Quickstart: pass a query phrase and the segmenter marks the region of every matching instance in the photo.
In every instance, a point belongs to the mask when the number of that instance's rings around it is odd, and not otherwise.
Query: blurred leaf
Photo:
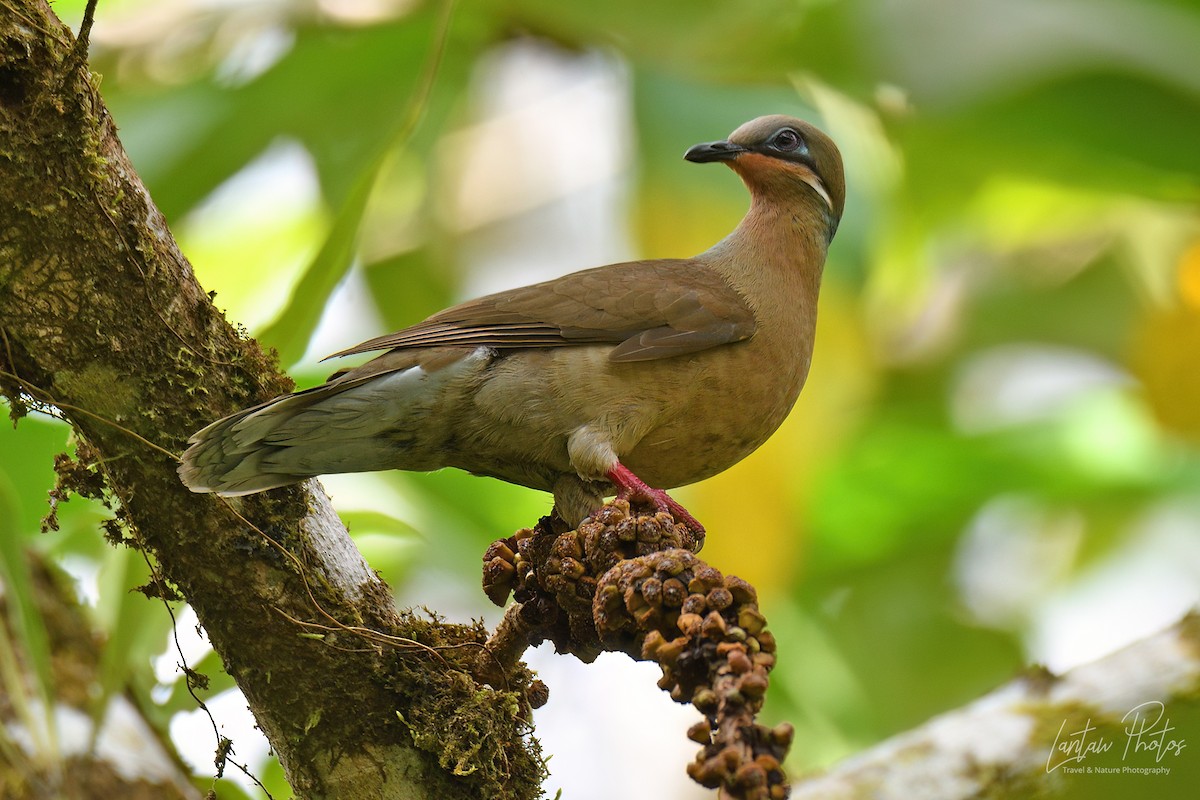
[[[424,115],[444,60],[453,1],[444,0],[436,8],[438,14],[424,26],[427,38],[422,60],[416,65],[409,96],[400,113],[390,120],[374,144],[375,151],[363,153],[349,171],[354,177],[340,202],[336,191],[332,194],[337,210],[334,224],[326,241],[297,286],[287,307],[260,337],[267,345],[277,348],[284,364],[294,363],[302,356],[329,296],[348,271],[357,252],[361,222],[376,183],[393,150],[405,144]],[[314,150],[319,167],[324,161],[339,159],[343,142],[325,159],[319,148]],[[327,188],[331,177],[323,172]],[[311,144],[316,149],[319,141]]]
[[[186,676],[180,671],[171,687],[171,692],[167,699],[159,703],[150,702],[141,704],[147,716],[152,717],[155,723],[164,729],[168,727],[171,717],[180,712],[188,712],[196,710],[198,704],[188,691]],[[187,665],[193,670],[206,676],[208,680],[208,687],[195,689],[196,695],[202,700],[207,700],[235,687],[235,682],[225,671],[221,658],[210,649],[200,660]]]
[[[346,201],[340,208],[328,237],[318,254],[305,271],[288,304],[274,321],[261,332],[258,338],[265,344],[278,350],[281,364],[293,364],[303,356],[310,337],[318,322],[330,295],[348,271],[357,251],[360,223],[375,182],[380,164],[376,164],[362,173]]]
[[[506,6],[518,22],[537,34],[549,37],[571,47],[604,46],[617,48],[634,62],[662,71],[704,79],[712,85],[739,82],[747,84],[782,80],[785,71],[819,67],[825,58],[836,58],[840,65],[849,65],[853,60],[839,57],[846,49],[835,46],[846,42],[835,34],[848,15],[842,10],[854,4],[788,0],[763,0],[753,3],[727,3],[717,0],[664,0],[650,4],[633,0],[622,0],[601,4],[581,2],[557,3],[547,0],[510,0]],[[814,14],[836,8],[836,14],[828,14],[819,35],[806,36]]]
[[[367,265],[363,271],[377,309],[389,329],[399,329],[415,323],[453,303],[455,281],[451,280],[449,270],[440,267],[432,253],[423,248],[402,253]]]
[[[390,585],[394,588],[404,585],[408,572],[419,559],[419,554],[426,542],[410,524],[390,514],[375,510],[355,511],[338,512],[364,557],[376,572]]]
[[[399,19],[376,24],[340,27],[309,22],[296,25],[294,43],[277,63],[248,83],[229,87],[211,75],[196,83],[158,88],[106,87],[106,99],[124,130],[123,138],[140,173],[169,220],[187,211],[281,136],[296,136],[314,156],[328,200],[336,209],[350,196],[367,166],[376,161],[410,113],[410,103],[432,42],[441,3],[428,3]],[[455,94],[487,29],[479,15],[466,15],[456,20],[439,74],[437,91]]]
[[[415,529],[406,522],[391,515],[377,510],[365,510],[361,511],[347,511],[338,514],[352,534],[367,533],[384,533],[398,537],[412,537],[417,535]]]
[[[17,534],[15,505],[6,485],[0,481],[0,527],[9,529],[0,534],[0,587],[14,634],[12,639],[6,636],[1,646],[16,652],[7,653],[4,660],[11,664],[22,663],[31,669],[18,677],[5,670],[6,695],[16,703],[25,694],[23,678],[28,677],[36,683],[34,688],[43,709],[48,711],[54,708],[55,684],[51,663],[50,644],[35,595],[36,590],[27,564],[23,538]],[[46,713],[45,722],[53,736],[57,735],[54,714]]]
[[[259,778],[270,793],[272,797],[283,800],[291,795],[292,790],[277,759],[272,758],[259,769]]]
[[[100,601],[96,612],[107,637],[98,670],[100,691],[94,698],[94,716],[98,719],[104,713],[111,695],[122,692],[133,676],[149,672],[150,659],[159,652],[170,628],[170,618],[157,600],[151,600],[133,589],[151,579],[142,553],[130,547],[111,548],[106,554],[100,575]]]
[[[839,728],[860,743],[875,740],[913,726],[938,713],[960,705],[1014,676],[1022,663],[1021,647],[1013,634],[980,628],[969,624],[959,610],[949,578],[949,547],[930,548],[919,546],[894,554],[888,561],[805,583],[796,594],[806,613],[817,623],[850,669],[871,716],[864,720],[862,704],[822,709],[839,721]]]
[[[23,418],[13,430],[0,431],[0,491],[5,493],[9,504],[7,525],[12,528],[2,533],[6,536],[32,539],[41,526],[41,520],[49,510],[47,493],[55,484],[56,477],[53,468],[53,456],[67,450],[67,441],[70,430],[66,424],[35,413]],[[7,414],[8,403],[0,401],[0,413]]]
[[[970,298],[970,306],[963,311],[964,321],[958,352],[974,351],[1013,340],[1016,335],[1023,341],[1076,347],[1122,362],[1127,354],[1129,336],[1138,314],[1138,308],[1130,302],[1131,287],[1128,277],[1111,258],[1103,258],[1068,281],[1047,283],[1046,276],[1051,271],[1031,257],[1013,259],[1017,268],[998,276],[987,288]]]
[[[1008,493],[1031,493],[1056,504],[1077,504],[1087,510],[1092,545],[1097,553],[1112,545],[1115,534],[1157,493],[1175,488],[1179,477],[1170,460],[1160,455],[1154,443],[1132,442],[1137,447],[1150,446],[1149,463],[1133,464],[1127,451],[1114,453],[1119,469],[1109,469],[1097,462],[1098,452],[1082,453],[1078,448],[1081,441],[1088,448],[1110,444],[1079,426],[1089,424],[1089,418],[1072,407],[1058,418],[979,435],[957,434],[936,420],[905,413],[898,397],[884,403],[892,410],[880,414],[849,443],[818,484],[812,510],[813,548],[808,567],[814,576],[840,572],[855,565],[886,562],[908,549],[946,549],[988,499]],[[1112,431],[1113,418],[1097,407],[1106,436]],[[1124,448],[1125,439],[1112,444]]]
[[[938,426],[892,414],[873,421],[847,447],[844,453],[818,484],[812,510],[812,534],[815,540],[808,567],[815,573],[852,564],[885,561],[912,547],[946,546],[947,539],[953,538],[985,498],[1024,482],[1014,465],[997,453],[950,435]]]
[[[792,593],[784,597],[763,597],[761,607],[770,609],[770,628],[780,646],[778,664],[771,676],[771,686],[764,709],[765,720],[791,721],[797,731],[788,762],[792,770],[808,770],[826,766],[878,740],[877,720],[855,669],[829,631],[830,624],[825,609],[811,615]]]
[[[1200,127],[1200,97],[1131,75],[1107,73],[1060,77],[950,113],[925,112],[895,128],[908,160],[912,204],[924,212],[952,216],[959,204],[990,176],[1007,174],[1061,183],[1067,186],[1117,192],[1135,191],[1144,196],[1168,200],[1197,200],[1200,196],[1200,157],[1188,132]],[[1135,110],[1132,117],[1113,113],[1114,107]]]
[[[474,574],[481,554],[492,541],[511,535],[517,529],[532,526],[540,517],[550,513],[553,501],[549,494],[488,478],[477,477],[456,469],[446,469],[428,473],[393,473],[388,476],[402,482],[422,505],[419,529],[437,532],[438,537],[428,550],[431,559],[441,565],[460,570],[467,564]]]
[[[1160,422],[1167,428],[1196,442],[1200,441],[1200,362],[1197,357],[1200,352],[1200,309],[1186,307],[1178,309],[1150,311],[1142,321],[1134,337],[1131,358],[1133,366],[1145,389],[1147,400]]]

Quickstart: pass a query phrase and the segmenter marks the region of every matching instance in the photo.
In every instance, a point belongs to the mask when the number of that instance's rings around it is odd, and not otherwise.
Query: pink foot
[[[700,536],[705,535],[705,529],[684,507],[670,497],[665,490],[652,488],[645,483],[626,467],[618,462],[606,475],[617,488],[617,497],[621,499],[643,498],[653,504],[657,510],[669,513],[678,521]]]

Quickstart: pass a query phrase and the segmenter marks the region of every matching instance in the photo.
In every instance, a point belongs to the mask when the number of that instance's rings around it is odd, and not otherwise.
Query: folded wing
[[[565,277],[472,300],[439,313],[418,324],[392,334],[376,338],[330,356],[335,357],[381,350],[441,347],[539,348],[601,344],[616,345],[609,358],[615,361],[645,361],[686,354],[748,339],[756,331],[753,315],[745,300],[717,273],[693,260],[657,260],[625,263],[574,273]]]

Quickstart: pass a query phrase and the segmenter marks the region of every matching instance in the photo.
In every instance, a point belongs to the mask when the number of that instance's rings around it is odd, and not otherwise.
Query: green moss
[[[61,370],[55,374],[55,384],[67,390],[72,397],[84,401],[84,406],[92,413],[109,420],[118,421],[128,418],[137,407],[140,393],[140,383],[136,378],[121,374],[110,365],[92,364],[79,371]]]
[[[398,694],[403,711],[396,714],[417,747],[435,756],[440,767],[475,785],[471,794],[501,800],[527,800],[541,796],[541,782],[546,774],[538,741],[532,737],[523,694],[534,676],[524,668],[511,676],[508,688],[500,691],[478,684],[469,671],[487,634],[481,624],[468,626],[447,624],[434,616],[424,617],[410,612],[403,615],[407,638],[436,649],[438,656],[420,648],[396,653],[387,679],[389,687]],[[514,776],[527,776],[524,783]]]

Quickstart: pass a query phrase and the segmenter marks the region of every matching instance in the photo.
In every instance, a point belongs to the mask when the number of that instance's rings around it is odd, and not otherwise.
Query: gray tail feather
[[[306,409],[349,388],[354,382],[341,384],[330,383],[290,395],[282,396],[223,418],[200,430],[189,439],[189,446],[182,457],[178,472],[183,483],[193,492],[235,496],[249,494],[296,483],[322,473],[315,471],[295,468],[294,459],[277,458],[285,450],[303,443],[294,439],[278,443],[272,435]]]
[[[452,370],[439,371],[440,380],[426,381],[427,375],[410,361],[371,363],[311,389],[275,399],[224,418],[199,431],[190,440],[178,471],[183,483],[194,492],[213,492],[224,495],[243,495],[298,482],[317,475],[390,469],[428,470],[442,467],[437,429],[424,424],[433,395],[458,374]]]

